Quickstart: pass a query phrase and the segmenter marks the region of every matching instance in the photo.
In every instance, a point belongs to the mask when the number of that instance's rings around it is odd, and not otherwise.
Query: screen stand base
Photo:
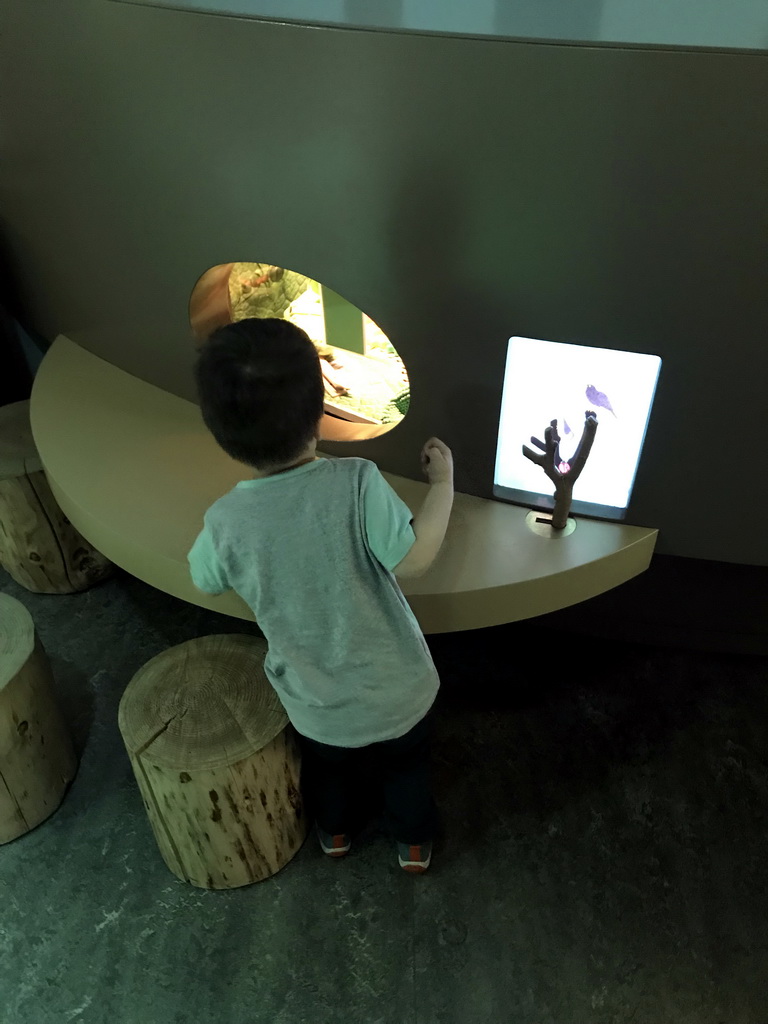
[[[538,536],[549,539],[560,539],[568,536],[574,532],[577,524],[575,518],[569,517],[565,527],[561,529],[553,529],[551,525],[552,515],[551,513],[540,511],[530,511],[526,517],[526,524],[529,529]]]

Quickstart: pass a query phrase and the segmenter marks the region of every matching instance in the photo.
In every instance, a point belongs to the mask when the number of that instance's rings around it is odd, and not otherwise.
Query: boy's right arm
[[[452,480],[433,483],[430,487],[424,502],[413,521],[413,528],[416,539],[408,553],[393,570],[394,575],[401,578],[411,578],[420,576],[427,571],[437,555],[444,539],[452,507],[454,494]]]
[[[422,466],[430,482],[430,487],[422,507],[413,519],[413,529],[416,539],[406,556],[395,567],[392,573],[402,578],[410,578],[422,575],[431,565],[439,551],[444,539],[453,503],[453,462],[451,450],[437,438],[433,438],[424,445],[421,455]]]

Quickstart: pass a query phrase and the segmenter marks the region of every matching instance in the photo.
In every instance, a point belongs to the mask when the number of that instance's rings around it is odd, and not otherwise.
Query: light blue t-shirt
[[[234,589],[248,604],[269,645],[264,669],[296,730],[312,739],[337,746],[358,747],[402,736],[428,712],[438,692],[439,678],[421,630],[391,571],[405,556],[415,541],[411,511],[389,486],[373,462],[359,458],[318,459],[274,476],[243,480],[210,507],[204,517],[204,527],[188,556],[193,583],[211,595]]]

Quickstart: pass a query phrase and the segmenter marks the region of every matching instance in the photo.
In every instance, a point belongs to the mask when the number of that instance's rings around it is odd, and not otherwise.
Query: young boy
[[[216,330],[200,350],[195,372],[202,417],[223,450],[254,469],[253,478],[242,480],[205,512],[203,528],[188,556],[192,580],[199,589],[214,595],[233,588],[249,605],[269,645],[264,668],[303,744],[304,769],[322,850],[333,857],[347,853],[358,807],[354,792],[361,773],[376,769],[401,868],[420,873],[429,867],[435,819],[429,780],[430,713],[440,682],[422,632],[394,577],[420,576],[432,562],[443,541],[453,501],[453,465],[451,451],[435,437],[424,445],[421,463],[432,487],[415,519],[372,462],[359,458],[325,459],[315,456],[323,412],[324,389],[317,351],[305,332],[282,319],[246,319]]]

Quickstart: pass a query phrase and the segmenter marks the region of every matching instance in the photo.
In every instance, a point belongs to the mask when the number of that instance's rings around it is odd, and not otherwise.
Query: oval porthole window
[[[406,415],[410,402],[409,378],[403,362],[389,339],[365,313],[322,284],[295,271],[265,263],[235,262],[211,267],[198,279],[190,299],[190,322],[194,336],[201,342],[217,327],[251,317],[273,317],[284,318],[304,329],[317,348],[324,380],[325,398],[321,440],[353,441],[376,437],[394,428]]]

